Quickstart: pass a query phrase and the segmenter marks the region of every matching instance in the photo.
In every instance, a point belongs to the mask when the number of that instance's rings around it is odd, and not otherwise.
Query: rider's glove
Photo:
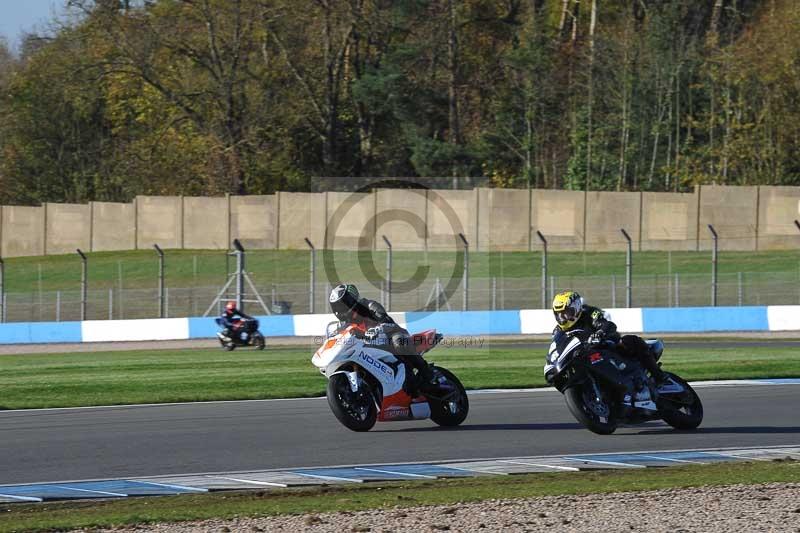
[[[369,329],[365,333],[365,340],[370,344],[377,345],[388,344],[388,337],[383,326],[379,325]]]
[[[598,331],[594,333],[587,340],[588,344],[600,344],[604,340],[605,336],[603,332],[602,331]]]

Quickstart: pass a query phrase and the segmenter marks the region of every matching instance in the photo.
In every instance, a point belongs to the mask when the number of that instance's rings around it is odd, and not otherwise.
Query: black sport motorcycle
[[[254,346],[259,350],[265,349],[265,341],[264,337],[259,330],[259,321],[256,319],[243,319],[239,320],[232,330],[226,328],[221,318],[214,319],[218,325],[224,329],[216,334],[221,344],[226,351],[232,351],[238,346]]]
[[[550,346],[545,367],[545,377],[564,395],[568,407],[573,416],[590,431],[600,434],[612,434],[619,424],[635,424],[647,421],[661,419],[676,429],[687,430],[697,429],[703,418],[703,408],[700,398],[687,382],[675,374],[666,372],[667,379],[660,387],[656,387],[654,380],[638,361],[620,355],[614,342],[606,341],[590,336],[581,330],[558,333]],[[664,347],[662,340],[654,339],[646,341],[656,361],[660,360]]]

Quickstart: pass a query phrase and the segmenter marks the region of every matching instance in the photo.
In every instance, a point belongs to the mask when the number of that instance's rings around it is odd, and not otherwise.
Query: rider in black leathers
[[[398,325],[389,315],[381,304],[375,301],[360,297],[358,290],[353,284],[340,284],[333,288],[329,300],[332,312],[340,321],[349,323],[362,324],[366,329],[377,328],[388,338],[392,353],[408,366],[417,370],[419,381],[418,385],[421,389],[430,386],[434,377],[429,365],[416,351],[408,331]]]
[[[616,324],[608,319],[606,314],[602,309],[584,304],[583,298],[575,291],[567,291],[556,295],[553,302],[553,311],[558,325],[553,332],[553,340],[568,332],[583,332],[580,340],[592,343],[608,340],[616,343],[619,350],[622,355],[638,360],[642,365],[653,377],[657,385],[663,382],[666,378],[646,343],[641,337],[634,335],[619,335]]]

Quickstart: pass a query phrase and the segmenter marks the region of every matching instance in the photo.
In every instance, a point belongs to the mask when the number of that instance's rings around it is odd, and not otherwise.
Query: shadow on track
[[[407,428],[392,430],[372,430],[371,433],[390,432],[394,433],[399,432],[418,432],[441,431],[496,431],[525,430],[531,431],[538,430],[566,430],[585,429],[579,423],[547,423],[545,424],[465,424],[454,427],[445,427],[435,426],[412,428]]]
[[[719,427],[705,428],[701,427],[695,430],[683,431],[668,427],[663,429],[643,431],[636,433],[640,435],[654,435],[674,433],[716,434],[800,434],[800,426],[788,426],[784,427],[778,426],[740,426],[738,427]]]

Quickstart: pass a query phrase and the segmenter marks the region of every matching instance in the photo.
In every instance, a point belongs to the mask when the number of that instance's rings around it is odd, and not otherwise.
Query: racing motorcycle
[[[638,361],[623,357],[617,352],[616,343],[592,337],[584,338],[586,333],[576,329],[572,332],[559,332],[551,343],[545,367],[545,376],[565,397],[567,406],[573,416],[590,431],[600,434],[612,434],[619,424],[635,424],[647,421],[661,419],[676,429],[687,430],[697,429],[703,418],[703,408],[700,398],[687,382],[675,374],[665,372],[667,379],[660,387],[656,387],[653,379]],[[646,340],[649,349],[658,362],[665,347],[660,339]]]
[[[218,332],[217,336],[223,348],[227,351],[231,351],[240,346],[254,346],[259,350],[265,349],[265,340],[263,335],[259,330],[259,321],[256,319],[241,319],[234,324],[232,334],[229,336],[225,335],[225,326],[221,318],[216,318],[215,321],[224,330]]]
[[[344,323],[333,323],[328,326],[325,341],[312,357],[312,362],[328,380],[326,397],[333,414],[348,429],[361,432],[370,430],[377,421],[400,421],[430,419],[441,426],[457,426],[465,420],[470,409],[466,390],[456,376],[444,368],[431,366],[435,382],[423,392],[417,392],[410,381],[417,378],[406,371],[406,365],[390,352],[388,341],[357,325]],[[411,336],[416,352],[422,355],[437,345],[444,338],[433,329]]]

